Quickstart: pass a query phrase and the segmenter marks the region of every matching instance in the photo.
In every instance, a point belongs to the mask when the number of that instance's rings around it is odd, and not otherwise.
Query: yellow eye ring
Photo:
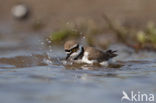
[[[73,48],[72,51],[72,52],[76,52],[77,50],[77,48]]]

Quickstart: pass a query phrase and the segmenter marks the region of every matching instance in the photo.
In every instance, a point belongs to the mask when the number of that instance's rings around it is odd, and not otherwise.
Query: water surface
[[[16,43],[3,42],[1,46],[2,51],[0,51],[0,102],[3,103],[74,103],[121,103],[122,92],[124,89],[128,94],[132,91],[136,92],[140,91],[142,93],[153,93],[156,97],[156,60],[153,52],[148,53],[146,52],[142,52],[138,54],[133,53],[133,51],[129,53],[125,52],[125,47],[121,45],[117,45],[118,48],[120,48],[119,55],[116,59],[118,64],[122,66],[114,67],[104,67],[90,66],[82,65],[84,66],[74,65],[66,65],[62,64],[61,60],[63,59],[64,55],[63,49],[54,48],[53,47],[51,51],[49,48],[44,48],[44,44],[43,46],[40,40],[35,44],[31,43],[31,49],[29,45],[21,46],[20,43],[14,42]],[[4,44],[10,46],[14,48],[7,48]]]

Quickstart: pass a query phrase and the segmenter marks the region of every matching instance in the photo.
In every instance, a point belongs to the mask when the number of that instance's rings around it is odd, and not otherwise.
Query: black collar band
[[[75,57],[74,60],[77,60],[82,58],[84,54],[84,49],[85,48],[81,47],[81,51],[78,56]]]

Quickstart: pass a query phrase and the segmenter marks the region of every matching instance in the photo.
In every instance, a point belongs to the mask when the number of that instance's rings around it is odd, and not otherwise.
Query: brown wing
[[[104,52],[92,47],[85,47],[85,49],[84,47],[85,51],[89,52],[89,58],[87,59],[92,60],[98,60],[98,62],[105,61],[105,60],[109,60],[109,59],[114,57],[118,55],[114,53],[117,51],[115,51],[109,50],[105,52]]]

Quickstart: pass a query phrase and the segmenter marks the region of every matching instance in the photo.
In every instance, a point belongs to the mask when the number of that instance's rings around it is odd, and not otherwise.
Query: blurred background
[[[75,30],[77,34],[81,37],[85,36],[87,38],[87,42],[91,45],[96,45],[106,48],[108,44],[111,44],[115,42],[121,42],[136,49],[141,48],[155,48],[155,45],[151,43],[155,43],[155,39],[151,41],[149,36],[156,38],[155,29],[154,24],[156,19],[155,8],[155,0],[138,0],[134,1],[128,0],[120,0],[116,1],[110,0],[81,0],[77,1],[69,0],[37,0],[39,1],[32,0],[26,1],[28,0],[11,0],[13,1],[7,0],[4,1],[0,0],[0,13],[1,11],[0,20],[0,35],[3,40],[7,39],[11,40],[18,39],[18,41],[25,39],[32,36],[37,35],[43,37],[48,37],[53,34],[58,34],[58,37],[54,35],[51,39],[54,38],[54,42],[59,42],[70,37],[73,32],[66,35],[66,32],[74,31]],[[20,18],[20,8],[15,8],[20,4],[25,7],[27,12],[22,13]],[[130,37],[130,40],[126,41],[126,36]],[[91,38],[97,37],[97,41]],[[100,38],[102,35],[102,41]],[[17,16],[19,12],[19,17]],[[78,37],[76,34],[76,38]],[[106,41],[103,40],[104,38]]]

